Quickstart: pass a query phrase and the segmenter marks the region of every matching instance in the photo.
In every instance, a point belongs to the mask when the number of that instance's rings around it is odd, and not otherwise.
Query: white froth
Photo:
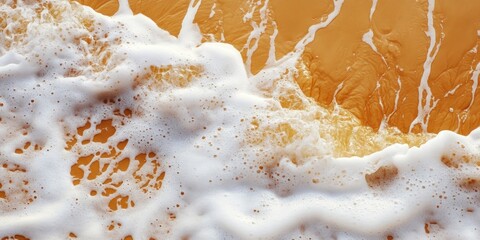
[[[314,116],[320,107],[312,105],[304,110],[283,109],[276,96],[292,82],[273,82],[281,77],[282,67],[294,65],[295,57],[282,59],[278,64],[273,57],[269,58],[270,66],[254,76],[249,75],[239,52],[230,45],[219,43],[200,43],[198,27],[192,22],[200,3],[192,1],[183,23],[179,39],[171,36],[143,15],[131,15],[127,1],[121,1],[121,11],[112,18],[101,16],[90,9],[63,1],[51,1],[62,12],[56,18],[38,3],[22,3],[15,9],[6,4],[0,6],[0,11],[26,19],[27,29],[7,47],[8,36],[0,37],[0,143],[0,191],[8,193],[6,198],[0,198],[0,237],[21,234],[32,239],[67,239],[72,232],[80,239],[122,239],[129,235],[135,239],[301,239],[385,239],[388,235],[400,239],[419,239],[431,236],[443,239],[472,239],[480,235],[478,192],[480,129],[465,137],[445,131],[417,149],[397,144],[366,157],[332,158],[332,139],[321,132],[320,123]],[[70,171],[80,158],[90,155],[110,174],[82,178],[77,185]],[[109,179],[119,184],[114,195],[129,196],[126,208],[108,209],[110,197],[102,197],[100,191]],[[296,51],[301,51],[317,31],[333,20],[340,10],[343,1],[336,0],[333,13],[312,28],[296,47]],[[104,128],[96,127],[109,118],[116,129],[106,144],[91,140]],[[141,187],[146,177],[159,178],[164,171],[161,188]],[[286,123],[300,133],[284,142]],[[116,169],[116,162],[127,158],[132,160],[125,171]],[[429,59],[435,44],[435,33],[430,33]],[[93,125],[81,133],[76,129],[87,122]],[[14,29],[19,22],[12,18],[7,20],[8,26]],[[77,142],[67,151],[67,142],[74,135]],[[141,160],[133,161],[144,152],[146,160],[142,169]],[[116,148],[116,157],[100,157]],[[129,143],[123,148],[114,145],[126,139]],[[258,41],[258,35],[251,35],[248,41]],[[479,73],[475,71],[473,79],[476,85]],[[43,9],[38,17],[34,9]],[[261,22],[257,33],[264,31]],[[265,95],[264,89],[274,89]],[[86,173],[88,166],[80,165]],[[302,101],[309,101],[304,95]]]

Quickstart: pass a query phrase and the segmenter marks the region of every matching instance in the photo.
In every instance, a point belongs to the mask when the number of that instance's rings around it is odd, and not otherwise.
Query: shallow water
[[[390,127],[378,132],[364,126],[350,113],[337,106],[325,109],[304,95],[293,79],[301,75],[297,70],[300,53],[294,52],[275,65],[252,76],[237,49],[225,43],[201,43],[201,35],[193,22],[197,5],[191,3],[177,39],[143,15],[132,15],[124,0],[120,12],[112,17],[106,17],[78,4],[61,1],[36,3],[24,2],[1,4],[2,24],[8,33],[0,37],[0,142],[0,237],[20,235],[32,239],[324,239],[414,239],[432,237],[443,239],[474,239],[478,237],[480,131],[476,130],[466,137],[446,130],[437,134],[405,134]]]

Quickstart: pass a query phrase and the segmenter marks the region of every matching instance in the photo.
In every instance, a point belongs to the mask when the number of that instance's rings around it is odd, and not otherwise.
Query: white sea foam
[[[451,132],[442,132],[419,148],[397,144],[365,157],[333,158],[332,137],[322,131],[336,126],[322,126],[322,110],[301,94],[298,98],[308,107],[298,110],[282,108],[278,98],[284,88],[295,88],[291,81],[279,81],[281,69],[266,69],[255,76],[249,77],[238,51],[230,45],[219,43],[192,44],[197,33],[184,33],[179,41],[143,15],[132,16],[125,8],[113,18],[102,16],[90,9],[63,1],[52,1],[50,8],[45,5],[21,3],[14,9],[9,2],[0,6],[0,13],[5,14],[8,33],[0,37],[0,165],[0,189],[6,196],[0,199],[0,237],[21,234],[32,239],[66,239],[69,235],[82,239],[121,239],[127,236],[137,239],[330,239],[385,239],[388,235],[400,239],[417,239],[432,236],[442,239],[476,239],[479,235],[479,161],[480,129],[463,137]],[[105,170],[97,176],[85,174],[81,179],[75,179],[71,171],[85,156],[92,156],[93,162],[77,165],[86,174],[95,163]],[[97,134],[109,128],[101,125],[108,118],[116,128],[106,144],[95,138]],[[123,159],[130,159],[130,164],[123,171],[118,163]],[[70,148],[68,142],[73,135],[76,141]],[[83,132],[76,128],[91,123]],[[152,184],[160,178],[161,188]],[[118,144],[126,139],[129,143],[122,147]],[[112,157],[101,156],[113,151]],[[186,24],[195,29],[187,18]],[[116,190],[106,189],[113,184]]]

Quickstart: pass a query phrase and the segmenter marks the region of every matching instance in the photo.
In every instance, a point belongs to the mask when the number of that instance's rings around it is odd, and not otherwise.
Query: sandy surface
[[[346,0],[334,21],[316,32],[315,38],[306,48],[303,54],[303,61],[310,77],[298,79],[298,83],[306,94],[325,106],[331,105],[334,100],[344,108],[350,111],[365,124],[376,129],[382,126],[394,126],[405,132],[453,130],[466,135],[478,126],[480,121],[476,114],[480,111],[477,88],[478,75],[474,74],[480,58],[476,50],[479,44],[480,2],[464,0],[460,2],[444,0],[433,1],[431,29],[428,24],[428,1],[403,1],[381,0],[374,2],[366,0]],[[258,1],[203,0],[195,18],[204,36],[204,41],[220,41],[233,44],[241,52],[253,75],[266,67],[270,49],[274,47],[277,60],[293,50],[298,41],[307,33],[310,26],[320,22],[333,10],[333,1],[325,0],[317,1],[311,0],[289,1],[282,0]],[[189,3],[185,0],[176,1],[170,0],[147,1],[131,0],[130,5],[134,13],[142,13],[150,17],[162,28],[174,35],[178,34]],[[118,7],[115,0],[81,0],[80,2],[108,15],[114,14]],[[423,78],[426,82],[431,94],[420,88]],[[425,32],[433,31],[435,35],[433,41]],[[370,33],[370,43],[364,40],[365,33]],[[431,58],[427,61],[430,45],[432,45]]]

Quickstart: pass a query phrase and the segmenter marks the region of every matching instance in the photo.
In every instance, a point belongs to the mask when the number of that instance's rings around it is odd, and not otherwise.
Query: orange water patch
[[[25,235],[18,235],[20,234],[17,235],[2,237],[1,240],[30,240],[30,238],[23,236]]]
[[[449,152],[444,154],[440,157],[440,161],[446,166],[453,169],[459,169],[464,165],[469,165],[480,166],[480,154],[472,153],[473,151],[471,149],[467,149],[465,145],[459,142],[457,142],[457,149],[455,149]]]
[[[159,89],[161,90],[167,87],[186,87],[193,79],[198,77],[202,75],[203,71],[203,67],[199,66],[192,65],[180,66],[174,66],[170,65],[166,66],[157,66],[151,65],[148,70],[146,74],[139,76],[135,77],[135,86],[140,86],[145,85],[151,89]]]
[[[101,131],[96,134],[95,134],[93,138],[93,142],[107,143],[108,139],[115,134],[116,130],[116,128],[112,126],[112,119],[105,119],[107,120],[102,120],[96,127],[97,130],[99,130]]]
[[[76,133],[67,135],[66,145],[65,149],[73,152],[78,155],[78,159],[71,167],[72,184],[76,186],[81,185],[90,189],[89,192],[91,197],[102,198],[106,200],[109,211],[115,211],[128,208],[135,207],[136,195],[132,195],[118,192],[118,189],[125,185],[135,184],[137,187],[134,191],[140,190],[142,194],[148,194],[154,191],[160,190],[165,174],[160,160],[155,153],[151,152],[147,153],[138,153],[131,157],[131,153],[138,151],[129,145],[129,139],[124,139],[117,142],[112,141],[111,138],[122,132],[121,127],[124,121],[132,116],[132,110],[126,109],[122,111],[116,109],[112,114],[113,118],[109,119],[104,119],[97,123],[92,122],[89,120],[83,125],[77,128]],[[109,149],[100,151],[93,149]],[[77,139],[82,141],[74,141],[71,139]]]
[[[467,178],[460,181],[459,186],[464,189],[470,191],[479,192],[480,190],[480,178]]]
[[[374,188],[383,188],[387,186],[392,182],[393,182],[398,174],[398,170],[395,166],[391,165],[387,165],[389,166],[382,166],[378,168],[375,172],[368,174],[365,175],[365,179],[369,187]]]

